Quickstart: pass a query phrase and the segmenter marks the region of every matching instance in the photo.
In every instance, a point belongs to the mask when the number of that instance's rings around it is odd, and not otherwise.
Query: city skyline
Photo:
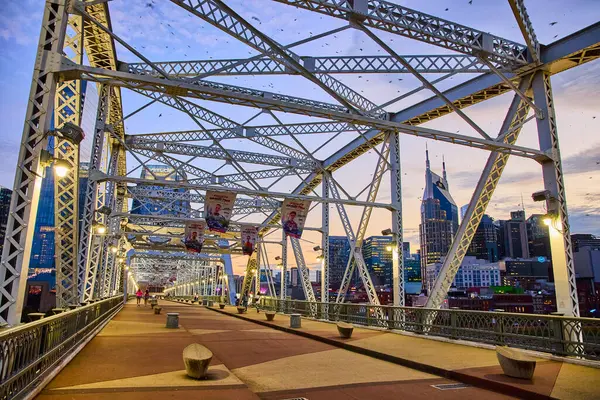
[[[594,118],[600,108],[600,99],[594,94],[600,86],[600,63],[595,61],[552,77],[572,232],[600,234],[600,189],[591,183],[599,180],[600,141],[594,140],[590,133],[599,130],[600,118]],[[222,59],[255,55],[220,31],[199,21],[184,27],[166,27],[167,23],[189,17],[179,9],[162,3],[149,10],[143,1],[131,1],[127,10],[121,1],[111,4],[112,19],[117,33],[153,60],[184,59]],[[12,188],[16,158],[25,107],[38,32],[36,24],[18,23],[26,19],[41,20],[41,9],[37,0],[18,1],[10,0],[0,13],[0,42],[6,50],[0,62],[1,82],[6,89],[0,97],[0,114],[7,123],[0,145],[0,184]],[[439,169],[444,155],[456,204],[468,203],[487,154],[483,151],[459,148],[443,143],[401,136],[404,238],[415,248],[419,246],[418,231],[420,198],[423,188],[422,155],[428,145],[433,168]],[[530,195],[543,186],[540,167],[535,161],[511,157],[487,212],[494,219],[506,219],[510,211],[525,207],[528,214],[543,214],[542,204],[532,202]],[[475,4],[447,8],[442,1],[427,2],[405,1],[403,5],[434,14],[442,12],[445,17],[519,42],[523,39],[516,24],[503,24],[499,21],[513,21],[509,4]],[[574,1],[553,26],[548,24],[556,18],[548,11],[560,6],[560,2],[551,2],[527,4],[541,44],[549,44],[598,20],[600,5],[593,1]],[[266,8],[260,1],[232,1],[230,5],[246,18],[258,24],[251,16],[261,17],[261,28],[281,42],[291,42],[311,30],[306,23],[306,14],[271,2]],[[411,90],[417,82],[411,77],[403,75],[401,79],[384,74],[371,77],[369,83],[356,74],[340,76],[340,80],[380,104],[400,92]],[[153,105],[126,121],[127,134],[191,128],[191,123],[175,111],[163,106]],[[498,132],[510,95],[504,95],[493,100],[464,109],[466,113],[493,137]],[[321,41],[301,46],[301,53],[351,55],[377,53],[376,47],[357,32],[339,33],[347,45],[334,50]],[[355,194],[366,184],[373,169],[376,154],[366,154],[353,163],[354,170],[369,171],[357,177],[352,168],[343,168],[336,179],[344,186],[353,188]],[[452,132],[474,134],[457,115],[449,115],[423,125]],[[312,269],[319,264],[311,248],[320,242],[319,234],[306,231],[303,244],[306,261]],[[387,211],[375,210],[367,235],[377,235],[389,226],[389,215]],[[284,91],[299,80],[257,77],[256,88],[273,86]],[[519,144],[533,147],[537,145],[536,125],[531,121],[524,127]],[[404,54],[417,53],[427,45],[399,40]],[[142,100],[125,91],[126,113],[143,104]],[[325,98],[308,84],[300,89],[299,95],[319,99]],[[343,230],[336,213],[332,208],[331,234],[342,234]],[[470,78],[467,73],[440,84],[441,90]],[[237,273],[245,266],[246,257],[233,256]],[[119,57],[125,61],[134,61],[133,55],[118,46]],[[351,206],[349,214],[356,227],[361,210]],[[139,35],[140,27],[149,24],[156,27],[155,32]],[[390,201],[389,189],[383,187],[377,201]],[[308,225],[315,226],[319,212],[319,207],[308,218]],[[411,104],[401,102],[388,109],[397,111]],[[239,84],[242,78],[223,78],[219,81]],[[327,30],[334,25],[324,18],[320,29]],[[335,140],[328,151],[335,151],[343,143]],[[226,51],[218,44],[225,41],[230,45]],[[429,93],[420,93],[415,100],[427,98]],[[17,59],[23,68],[13,69]],[[290,252],[289,265],[296,264]],[[128,159],[132,168],[136,165],[134,159]],[[149,38],[153,43],[141,48]],[[317,153],[320,160],[328,154]]]

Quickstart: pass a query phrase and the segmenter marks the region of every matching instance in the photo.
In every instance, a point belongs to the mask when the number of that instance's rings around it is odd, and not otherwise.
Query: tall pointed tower
[[[443,178],[431,170],[428,150],[426,147],[426,158],[425,187],[421,207],[420,241],[421,257],[421,275],[423,291],[429,292],[427,285],[427,265],[440,261],[442,257],[446,255],[450,247],[454,235],[458,229],[458,209],[448,190],[447,174],[444,160],[443,165]]]

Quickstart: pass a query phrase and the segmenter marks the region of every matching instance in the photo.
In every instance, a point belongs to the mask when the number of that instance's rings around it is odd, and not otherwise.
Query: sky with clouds
[[[600,233],[600,96],[600,60],[552,77],[571,224],[573,233]],[[110,5],[113,30],[152,61],[229,59],[252,57],[257,52],[167,0],[112,0]],[[0,12],[0,116],[4,124],[0,138],[0,186],[12,187],[42,13],[43,0],[4,0]],[[344,21],[265,0],[233,0],[226,3],[248,21],[281,44],[286,44],[345,25]],[[524,43],[507,1],[427,1],[409,0],[394,2],[512,40]],[[528,0],[526,4],[540,43],[548,44],[600,20],[600,2],[593,0],[572,0],[566,8],[564,2],[555,0]],[[531,193],[542,188],[541,168],[535,161],[511,157],[488,209],[493,218],[507,219],[510,211],[520,208],[522,196],[527,214],[543,212],[541,204],[531,202]],[[446,161],[451,192],[459,207],[467,203],[487,158],[487,152],[428,140],[433,170],[441,170],[442,155]],[[401,152],[404,234],[415,250],[418,245],[419,206],[424,184],[424,162],[425,140],[409,136],[401,136]],[[417,79],[406,74],[343,74],[335,77],[379,105],[420,85]],[[347,29],[335,35],[296,47],[292,50],[301,56],[381,55],[385,53],[359,31]],[[233,77],[210,77],[210,80],[330,102],[336,102],[315,85],[298,76],[237,76]],[[186,115],[165,106],[154,104],[126,121],[126,132],[130,134],[199,128]],[[496,136],[513,94],[506,94],[463,111],[491,136]],[[337,171],[334,177],[354,196],[370,182],[376,159],[376,153],[372,151]],[[379,31],[380,37],[400,54],[452,54],[448,50]],[[301,142],[319,159],[324,159],[355,137],[353,133],[341,135],[320,150],[314,151],[333,135],[302,137]],[[456,115],[449,115],[426,123],[426,127],[475,136],[475,131]],[[197,101],[201,104],[240,123],[256,115],[255,109]],[[303,237],[306,261],[313,267],[317,264],[313,246],[320,243],[320,234],[306,231]],[[389,211],[375,210],[367,235],[377,234],[390,224]],[[388,107],[386,111],[395,112],[431,96],[430,92],[423,90]],[[123,94],[125,115],[146,103],[148,99],[125,90]],[[537,147],[535,122],[531,121],[523,128],[518,145]],[[232,140],[227,143],[227,148],[272,153],[262,147],[245,141]],[[475,74],[458,74],[436,86],[443,90],[472,78]],[[386,173],[377,201],[384,202],[390,200],[389,177]],[[332,208],[331,234],[343,235],[343,231],[336,210]],[[301,180],[292,178],[273,187],[279,191],[291,191]],[[117,51],[120,61],[137,62],[136,57],[119,45]],[[321,213],[318,205],[308,217],[308,226],[319,226]],[[307,121],[306,117],[276,113],[284,123]],[[265,113],[252,120],[252,125],[273,124],[274,119]],[[348,207],[349,215],[356,227],[361,213],[360,207]],[[214,171],[220,164],[216,161],[206,161],[201,167]],[[272,244],[268,249],[271,262],[279,250]],[[246,258],[235,257],[236,268],[239,272]],[[83,157],[89,156],[89,143],[84,143]],[[432,81],[442,75],[428,73],[427,78]],[[227,173],[234,172],[230,165],[218,172]],[[138,164],[130,157],[127,164],[132,168]],[[290,139],[281,139],[287,145],[296,146]],[[90,126],[94,115],[85,117]],[[95,95],[95,89],[90,87],[90,99]],[[290,265],[295,264],[290,251]]]

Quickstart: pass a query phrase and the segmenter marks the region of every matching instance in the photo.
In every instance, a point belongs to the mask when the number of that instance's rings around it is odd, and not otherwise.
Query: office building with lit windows
[[[477,287],[481,287],[500,286],[501,282],[500,271],[500,267],[499,263],[490,263],[472,256],[465,256],[452,284],[452,288],[460,290]],[[438,262],[428,265],[427,268],[426,282],[428,293],[434,285],[436,279],[439,274],[443,264],[443,259]]]
[[[484,214],[481,220],[469,247],[467,254],[469,256],[473,256],[479,259],[486,260],[490,262],[495,262],[499,260],[497,229],[492,218],[486,214]]]
[[[334,291],[338,290],[342,281],[344,272],[350,256],[350,247],[348,239],[346,236],[329,236],[329,282],[330,288]]]
[[[372,236],[364,240],[362,247],[362,254],[366,265],[374,285],[376,286],[393,285],[392,249],[392,236]]]

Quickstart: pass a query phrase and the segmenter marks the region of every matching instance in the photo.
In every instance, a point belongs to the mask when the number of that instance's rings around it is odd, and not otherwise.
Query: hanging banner
[[[197,253],[201,253],[204,240],[205,222],[186,222],[185,234],[184,243],[187,251]]]
[[[240,229],[242,249],[242,253],[245,255],[251,255],[254,251],[258,236],[258,228],[254,226],[242,225]]]
[[[305,222],[305,220],[309,210],[311,202],[291,199],[287,199],[283,201],[281,213],[282,217],[281,221],[284,232],[289,236],[297,238],[301,237]]]
[[[228,192],[219,192],[207,191],[205,199],[205,217],[206,223],[210,231],[223,232],[227,231],[229,223],[231,217],[236,196],[236,194]]]

